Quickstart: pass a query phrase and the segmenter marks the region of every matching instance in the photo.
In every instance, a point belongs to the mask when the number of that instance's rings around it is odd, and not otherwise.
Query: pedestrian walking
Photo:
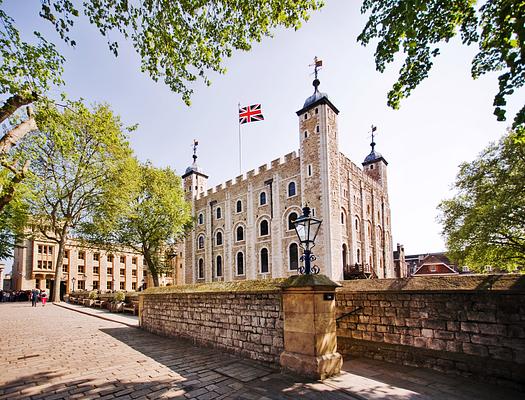
[[[39,290],[36,288],[34,288],[31,292],[31,299],[32,307],[36,307],[39,294]]]
[[[41,296],[42,305],[45,306],[47,299],[47,295],[44,289],[43,291],[42,289]]]

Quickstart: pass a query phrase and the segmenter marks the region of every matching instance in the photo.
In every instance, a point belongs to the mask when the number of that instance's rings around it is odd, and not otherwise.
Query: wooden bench
[[[105,307],[107,303],[108,302],[104,300],[100,300],[99,299],[95,300],[93,305],[94,307],[105,308]]]
[[[85,306],[90,306],[91,302],[92,301],[88,298],[86,298],[82,300],[82,304]]]
[[[78,299],[75,297],[71,297],[70,295],[68,302],[69,300],[69,303],[73,304],[77,304],[78,303]]]
[[[133,301],[129,303],[125,303],[123,307],[123,311],[128,311],[132,313],[133,315],[137,315],[138,313],[138,302]]]

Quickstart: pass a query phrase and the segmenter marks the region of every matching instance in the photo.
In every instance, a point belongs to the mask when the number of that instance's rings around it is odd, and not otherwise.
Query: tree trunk
[[[153,280],[153,283],[154,287],[159,287],[159,282],[158,269],[156,265],[154,265],[149,248],[143,246],[143,254],[146,261]]]
[[[14,146],[29,133],[33,131],[38,129],[34,115],[31,107],[27,107],[28,119],[22,122],[14,128],[5,134],[0,140],[0,154],[3,155],[8,153],[11,149]]]
[[[62,268],[64,256],[67,237],[66,235],[62,235],[60,240],[58,243],[58,250],[56,262],[54,291],[51,300],[55,303],[60,303],[60,291],[62,272]]]
[[[4,103],[0,108],[0,123],[10,117],[21,107],[30,104],[38,98],[37,94],[34,92],[29,95],[23,95],[17,94],[7,99]]]

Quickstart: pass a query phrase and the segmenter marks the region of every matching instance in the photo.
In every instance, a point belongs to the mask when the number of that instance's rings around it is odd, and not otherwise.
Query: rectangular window
[[[37,262],[37,267],[38,269],[42,269],[42,262],[43,261],[39,260]]]
[[[146,270],[143,270],[143,277],[147,277],[148,273]]]
[[[124,264],[125,262],[125,256],[120,256],[120,263]]]
[[[120,282],[120,289],[123,290],[125,289],[125,282]]]
[[[132,259],[132,264],[135,265],[137,264],[137,258],[135,257],[133,258]]]
[[[70,250],[66,249],[64,252],[64,258],[69,258]]]
[[[99,281],[93,281],[93,290],[98,290],[99,288]]]
[[[436,265],[430,265],[430,272],[436,272]]]
[[[137,286],[137,283],[136,282],[132,282],[132,290],[136,290]]]
[[[38,245],[38,252],[40,255],[43,251],[43,246],[42,245]]]
[[[68,265],[66,264],[64,264],[62,268],[62,272],[67,273],[68,271]]]
[[[84,273],[85,270],[83,265],[79,265],[77,268],[78,273]]]
[[[85,259],[85,252],[83,251],[79,251],[78,254],[78,259],[83,260]]]
[[[107,290],[111,290],[112,286],[112,282],[110,281],[108,281],[106,286]]]
[[[132,276],[137,276],[137,271],[138,270],[134,269],[132,271]]]
[[[47,261],[47,269],[53,269],[52,261]]]
[[[93,256],[93,260],[95,261],[99,261],[100,255],[99,253],[94,253]]]
[[[107,261],[109,262],[113,262],[114,256],[112,255],[107,255]]]
[[[112,275],[113,273],[113,268],[109,267],[107,269],[107,273],[108,275]]]
[[[165,276],[167,277],[171,277],[170,278],[174,275],[173,274],[172,272],[166,272]]]
[[[94,266],[93,269],[93,274],[99,274],[99,268],[98,266]]]
[[[77,283],[77,288],[80,290],[85,290],[85,281],[83,280],[78,280]]]
[[[120,270],[120,275],[123,276],[125,275],[125,270],[126,269],[122,268]]]

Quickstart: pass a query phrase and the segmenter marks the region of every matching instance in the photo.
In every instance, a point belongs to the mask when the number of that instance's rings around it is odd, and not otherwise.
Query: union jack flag
[[[264,120],[264,116],[262,115],[261,104],[255,104],[248,106],[239,108],[239,123],[242,124],[258,121]]]

